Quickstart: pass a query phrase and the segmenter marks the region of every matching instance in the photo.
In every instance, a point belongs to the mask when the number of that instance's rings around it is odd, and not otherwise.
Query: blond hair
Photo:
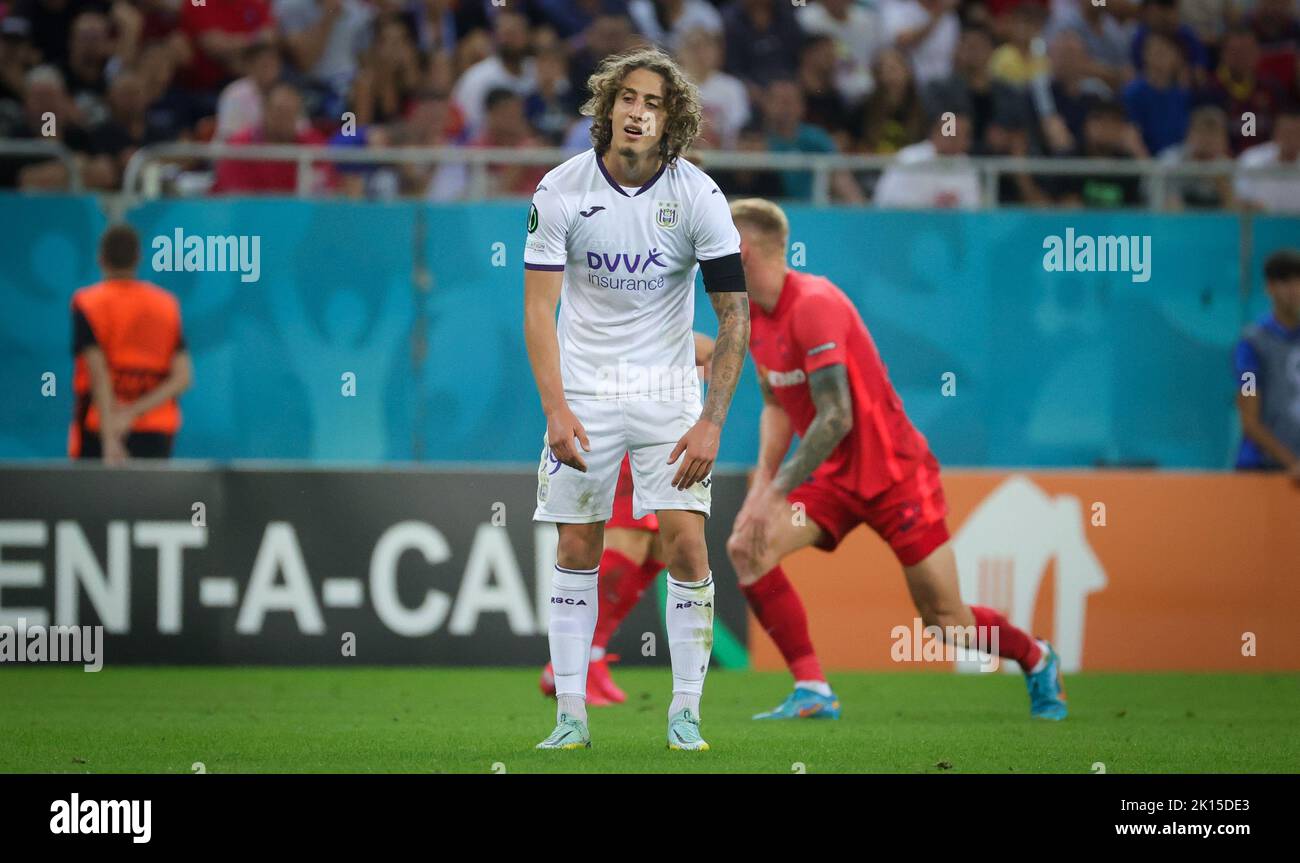
[[[580,110],[582,115],[594,117],[590,133],[593,147],[598,155],[604,155],[613,140],[612,108],[627,75],[637,69],[646,69],[661,76],[665,82],[663,103],[666,120],[659,144],[660,154],[666,164],[671,165],[697,138],[702,122],[702,108],[698,89],[684,74],[673,58],[658,48],[637,48],[623,54],[607,57],[587,81],[590,97]]]
[[[787,217],[779,206],[771,201],[760,198],[743,198],[732,202],[730,206],[733,221],[739,226],[743,223],[758,233],[761,243],[770,251],[784,255],[789,235],[789,225]]]

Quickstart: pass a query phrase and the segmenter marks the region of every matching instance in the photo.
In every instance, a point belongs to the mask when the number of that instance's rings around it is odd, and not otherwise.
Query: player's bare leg
[[[583,524],[558,523],[557,563],[553,574],[549,612],[548,637],[557,698],[557,728],[538,748],[555,749],[572,749],[591,745],[587,731],[586,682],[590,649],[598,612],[598,567],[603,545],[604,522]]]
[[[781,560],[798,550],[814,545],[821,539],[822,530],[816,523],[806,519],[777,518],[769,521],[761,543],[744,525],[734,531],[727,544],[727,550],[737,574],[741,589],[757,619],[780,650],[795,681],[794,691],[778,708],[756,715],[755,719],[801,718],[839,718],[840,705],[824,675],[811,641],[806,612],[798,595],[780,565]]]
[[[907,585],[924,626],[939,626],[949,641],[962,641],[967,646],[991,647],[1000,657],[1017,661],[1026,675],[1031,702],[1031,714],[1036,717],[1059,720],[1066,717],[1065,693],[1060,678],[1059,662],[1050,644],[1036,639],[1013,625],[996,609],[965,604],[960,594],[956,557],[950,542],[944,542],[921,562],[904,568]]]
[[[671,659],[673,683],[673,698],[669,708],[668,744],[670,748],[685,750],[708,750],[708,744],[699,736],[699,708],[713,641],[714,587],[708,561],[704,532],[705,518],[702,513],[684,510],[660,510],[658,514],[664,558],[669,573],[665,619]]]

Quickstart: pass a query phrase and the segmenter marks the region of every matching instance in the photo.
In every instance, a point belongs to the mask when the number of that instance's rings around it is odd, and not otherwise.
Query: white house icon
[[[1032,614],[1048,563],[1056,559],[1053,631],[1049,635],[1060,656],[1064,672],[1078,671],[1082,665],[1084,625],[1088,595],[1107,586],[1106,574],[1085,537],[1085,517],[1079,498],[1068,495],[1050,496],[1023,475],[1013,475],[987,496],[964,522],[954,541],[962,596],[966,602],[999,609],[1015,626],[1032,632]],[[958,661],[959,671],[978,670],[977,659]],[[1012,662],[1004,668],[1017,671]]]

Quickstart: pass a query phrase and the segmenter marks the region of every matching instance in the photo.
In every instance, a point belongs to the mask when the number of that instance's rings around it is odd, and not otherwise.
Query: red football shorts
[[[824,530],[816,546],[828,552],[836,548],[845,536],[859,524],[865,523],[887,542],[903,566],[912,566],[922,561],[949,538],[946,522],[947,507],[939,475],[939,466],[932,454],[928,454],[912,473],[871,498],[864,498],[827,480],[814,477],[792,491],[787,499],[792,503],[803,503],[807,517]]]
[[[650,513],[640,519],[633,518],[633,480],[629,456],[625,454],[618,479],[611,518],[605,523],[607,528],[619,528],[657,532],[659,527],[656,513]]]

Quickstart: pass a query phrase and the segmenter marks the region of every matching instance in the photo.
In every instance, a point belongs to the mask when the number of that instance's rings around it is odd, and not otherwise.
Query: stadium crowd
[[[588,77],[603,57],[649,41],[673,53],[700,88],[706,119],[700,147],[745,151],[894,154],[908,169],[835,175],[831,188],[835,201],[907,207],[977,207],[980,187],[975,171],[923,170],[936,156],[1021,155],[1185,162],[1236,159],[1240,165],[1294,165],[1295,177],[1186,178],[1166,185],[1167,205],[1176,208],[1240,207],[1300,213],[1300,0],[596,0],[262,0],[0,0],[0,139],[56,139],[72,151],[85,188],[119,189],[128,157],[140,146],[167,141],[330,144],[351,147],[455,145],[469,147],[589,147],[588,120],[578,115]],[[399,167],[317,165],[317,192],[454,201],[471,190],[469,171],[462,165],[415,163]],[[1007,204],[1119,207],[1142,204],[1145,193],[1140,176],[1002,176],[997,197]],[[296,187],[294,164],[225,159],[214,166],[175,164],[181,192],[285,193]],[[807,200],[813,189],[808,172],[718,171],[727,193]],[[65,189],[71,179],[63,161],[0,155],[0,188]],[[501,166],[489,169],[489,195],[529,195],[543,168]]]

